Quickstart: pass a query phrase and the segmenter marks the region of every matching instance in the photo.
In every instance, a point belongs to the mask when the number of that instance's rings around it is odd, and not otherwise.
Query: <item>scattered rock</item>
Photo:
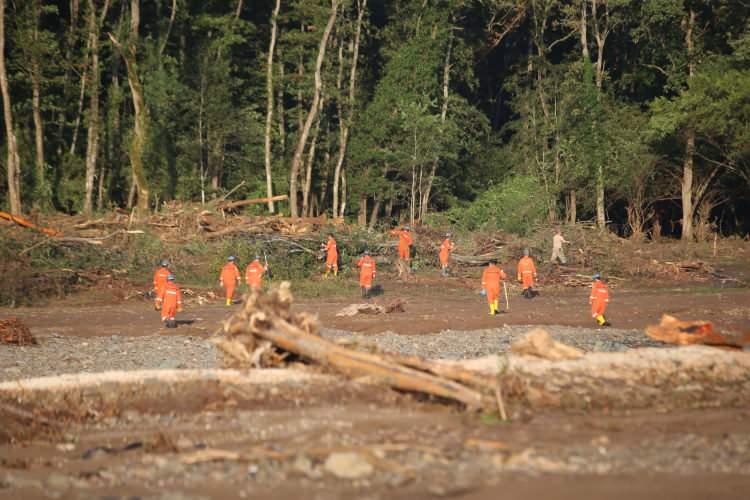
[[[338,452],[330,454],[324,465],[325,470],[339,478],[348,479],[358,479],[370,476],[374,471],[373,467],[362,455],[352,452]]]
[[[360,304],[352,304],[340,310],[336,315],[338,317],[350,317],[355,316],[359,314],[383,314],[386,312],[386,308],[383,307],[376,304],[371,304],[364,303]]]
[[[529,332],[527,336],[515,342],[511,347],[511,352],[522,355],[529,355],[551,360],[577,359],[582,357],[584,353],[579,349],[563,344],[552,339],[550,335],[544,329],[536,328]]]

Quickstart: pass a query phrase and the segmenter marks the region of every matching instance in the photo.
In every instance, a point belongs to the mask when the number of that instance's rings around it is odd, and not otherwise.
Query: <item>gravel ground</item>
[[[475,358],[507,351],[512,343],[526,335],[534,327],[514,325],[505,325],[500,328],[470,331],[447,330],[436,334],[418,335],[402,335],[391,332],[364,335],[337,330],[323,329],[322,336],[333,339],[346,339],[364,343],[374,343],[382,350],[410,355],[418,355],[429,358],[456,359]],[[544,329],[549,332],[554,339],[587,352],[611,352],[626,351],[633,348],[663,346],[663,344],[652,340],[639,330],[605,329],[590,329],[561,326],[545,326]]]
[[[114,370],[199,368],[215,368],[220,366],[221,359],[215,347],[201,337],[166,336],[125,337],[119,336],[83,338],[58,335],[38,336],[39,345],[20,347],[16,346],[0,345],[0,380],[11,380],[23,378],[82,372],[100,372]]]
[[[160,336],[130,337],[118,336],[83,338],[53,334],[38,337],[40,345],[23,347],[0,345],[0,381],[69,373],[143,369],[216,368],[221,367],[221,354],[203,338],[187,336]],[[347,339],[363,343],[375,343],[383,350],[432,358],[455,359],[475,358],[508,350],[511,343],[524,336],[532,327],[507,325],[500,328],[472,331],[444,331],[436,334],[418,335],[403,335],[390,332],[366,335],[323,328],[322,336],[332,339]],[[632,348],[661,345],[652,341],[638,330],[605,330],[561,327],[545,327],[555,339],[587,351],[625,351]]]

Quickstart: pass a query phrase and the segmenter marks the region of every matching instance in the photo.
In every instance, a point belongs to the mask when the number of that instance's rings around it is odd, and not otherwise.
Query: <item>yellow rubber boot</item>
[[[337,277],[338,273],[338,269],[334,269],[334,277]]]
[[[603,315],[598,315],[596,318],[597,324],[600,326],[604,326],[604,325],[606,322],[606,320]]]
[[[493,303],[493,305],[495,312],[498,312],[499,310],[499,300],[495,300]]]
[[[489,314],[493,316],[494,316],[496,312],[494,304],[494,302],[489,304],[490,313]]]
[[[232,299],[228,298],[226,300],[226,306],[231,306],[232,302]]]

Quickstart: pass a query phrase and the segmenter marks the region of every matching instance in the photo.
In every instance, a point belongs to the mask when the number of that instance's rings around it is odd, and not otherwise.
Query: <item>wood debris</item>
[[[549,333],[542,329],[538,328],[532,330],[524,337],[515,342],[511,346],[511,352],[522,355],[529,355],[555,361],[555,360],[578,359],[584,356],[584,352],[578,349],[553,340]]]
[[[703,344],[721,346],[731,346],[740,347],[750,345],[750,331],[743,334],[737,334],[729,332],[725,333],[720,332],[711,322],[701,320],[693,321],[682,321],[670,315],[664,314],[659,325],[653,325],[646,328],[646,332],[649,337],[667,343],[680,345]]]
[[[7,344],[12,344],[21,346],[37,344],[37,341],[28,328],[18,317],[11,317],[4,320],[0,320],[0,342]]]
[[[469,408],[495,410],[498,405],[495,394],[496,382],[492,377],[486,377],[458,368],[445,368],[442,364],[395,354],[373,354],[350,349],[322,338],[318,334],[318,323],[315,317],[302,313],[291,313],[292,298],[289,282],[283,282],[278,288],[266,294],[255,292],[250,295],[242,310],[225,322],[223,335],[213,342],[223,350],[229,362],[246,367],[250,366],[251,353],[265,340],[270,341],[276,351],[286,354],[326,366],[352,379],[367,377],[377,383],[401,390],[426,394],[459,402]]]
[[[0,211],[0,218],[13,222],[20,226],[35,230],[47,235],[48,236],[58,236],[62,234],[61,232],[54,229],[43,227],[37,225],[25,218]]]

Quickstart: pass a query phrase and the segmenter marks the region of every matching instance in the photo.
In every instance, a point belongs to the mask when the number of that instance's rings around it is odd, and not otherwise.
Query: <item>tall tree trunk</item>
[[[683,163],[683,173],[681,187],[682,209],[682,230],[681,239],[684,241],[691,241],[693,237],[693,222],[695,207],[694,208],[693,189],[694,163],[696,134],[694,129],[691,127],[686,131],[685,142],[685,157]],[[696,15],[695,11],[691,9],[683,22],[685,34],[685,43],[688,60],[688,80],[692,79],[695,73],[695,47],[693,37]]]
[[[447,116],[449,95],[451,56],[453,41],[453,31],[451,25],[444,64],[443,73],[443,101],[441,111],[441,124],[445,124]],[[424,221],[427,214],[431,192],[435,177],[439,159],[435,158],[430,171],[426,186],[422,193],[421,206],[419,217],[420,221]]]
[[[99,139],[99,89],[100,81],[98,52],[99,30],[99,24],[94,0],[88,0],[89,12],[89,42],[91,58],[91,82],[90,87],[87,140],[85,180],[85,192],[83,212],[87,215],[91,215],[93,208],[94,183],[96,175]],[[102,18],[107,13],[102,12]]]
[[[20,160],[15,132],[14,129],[11,103],[5,57],[5,0],[0,0],[0,89],[2,93],[4,112],[4,119],[6,134],[7,164],[6,164],[8,188],[8,197],[11,213],[19,216],[22,212],[20,180],[21,173]]]
[[[606,226],[605,199],[604,192],[604,181],[603,168],[600,164],[597,171],[596,190],[596,215],[597,227],[603,230]]]
[[[286,154],[286,128],[284,95],[284,79],[285,75],[283,62],[279,55],[279,83],[277,91],[277,109],[279,138],[279,154],[281,158],[284,158]]]
[[[320,103],[320,108],[318,112],[318,118],[316,119],[315,126],[308,151],[308,157],[306,165],[305,182],[303,189],[303,195],[302,216],[309,216],[309,203],[312,186],[312,175],[314,162],[320,127],[321,117],[324,106],[324,100],[322,97]]]
[[[350,66],[348,103],[346,119],[343,119],[341,113],[339,113],[340,132],[339,141],[339,147],[334,174],[332,193],[333,197],[332,201],[333,213],[333,218],[343,218],[346,205],[344,197],[344,189],[342,186],[341,192],[342,199],[339,206],[339,188],[343,174],[342,170],[347,148],[350,127],[352,126],[355,106],[356,84],[356,76],[361,35],[364,14],[367,7],[367,0],[358,0],[357,4],[358,12],[352,56],[352,61]]]
[[[568,202],[568,215],[567,219],[570,224],[575,224],[577,219],[577,207],[576,192],[574,188],[569,191]]]
[[[374,228],[378,220],[378,216],[380,208],[382,204],[382,198],[376,197],[374,201],[370,216],[368,227],[371,231]]]
[[[607,0],[591,0],[592,25],[597,46],[597,56],[595,70],[595,80],[597,89],[599,90],[598,99],[601,99],[602,93],[604,75],[604,52],[605,46],[610,30],[608,8]],[[606,225],[605,204],[605,183],[603,166],[599,164],[596,188],[596,203],[597,225],[600,230],[604,229]],[[604,21],[600,20],[598,14],[598,6],[600,3],[604,9]]]
[[[331,12],[320,42],[314,76],[315,82],[315,86],[312,103],[303,127],[300,134],[290,170],[290,209],[292,217],[299,217],[297,197],[297,180],[302,162],[302,158],[307,140],[314,121],[316,117],[321,95],[322,85],[321,70],[325,56],[326,46],[335,22],[338,8],[338,0],[332,0],[331,4]]]
[[[82,118],[86,91],[86,86],[88,79],[89,56],[91,39],[88,37],[84,56],[83,69],[81,78],[77,110],[76,117],[73,129],[73,134],[69,150],[69,155],[74,155],[77,145],[78,135]]]
[[[136,55],[136,48],[140,19],[139,0],[130,0],[131,18],[129,37],[126,48],[122,46],[118,40],[110,33],[109,37],[125,61],[134,111],[134,131],[130,147],[130,159],[133,179],[138,198],[137,205],[139,214],[144,215],[148,213],[149,199],[149,191],[143,163],[143,154],[147,138],[147,112],[144,101],[142,85],[139,76]]]
[[[367,197],[365,194],[361,194],[360,197],[359,202],[358,223],[361,227],[365,227],[367,224],[368,215],[367,212]]]
[[[277,33],[277,19],[279,14],[281,0],[276,0],[275,6],[271,18],[271,34],[267,59],[267,64],[266,73],[267,109],[264,139],[264,156],[266,180],[266,188],[268,199],[268,207],[270,214],[275,212],[274,203],[272,199],[273,193],[273,188],[271,166],[272,162],[271,153],[271,132],[273,123],[274,101],[273,72],[273,57],[275,49]]]
[[[43,126],[41,112],[41,69],[38,52],[32,49],[31,54],[32,109],[35,134],[35,152],[36,180],[37,192],[34,201],[34,205],[38,208],[43,205],[49,206],[48,193],[46,187],[44,140]],[[33,36],[35,44],[38,44],[39,32],[39,19],[41,12],[39,0],[35,0],[34,5],[34,23]]]

